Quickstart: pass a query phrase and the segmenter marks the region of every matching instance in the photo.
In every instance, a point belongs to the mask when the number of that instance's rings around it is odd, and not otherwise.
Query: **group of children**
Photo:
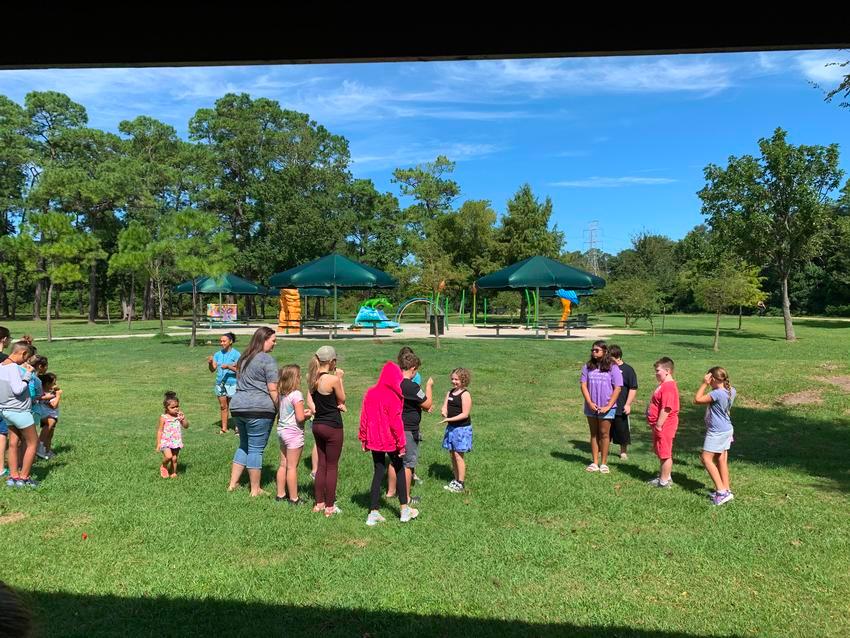
[[[343,413],[347,411],[343,369],[337,368],[337,353],[332,346],[321,346],[311,358],[307,375],[307,394],[302,393],[301,366],[289,363],[280,368],[277,385],[278,409],[275,421],[280,449],[280,460],[276,475],[276,500],[299,506],[303,502],[298,493],[298,468],[305,443],[306,423],[311,420],[314,440],[311,477],[314,481],[315,503],[313,510],[329,517],[342,513],[336,502],[336,488],[343,437]],[[419,498],[411,495],[411,487],[418,479],[415,472],[419,458],[421,413],[433,411],[433,379],[429,378],[423,386],[420,373],[421,361],[410,347],[402,347],[396,361],[386,363],[377,382],[364,396],[358,435],[363,450],[371,453],[374,471],[367,525],[372,526],[385,521],[379,511],[381,487],[389,469],[387,499],[398,497],[401,508],[401,522],[408,522],[418,516],[418,511],[410,506],[419,503]],[[444,487],[449,492],[463,492],[466,473],[465,454],[472,450],[471,396],[468,389],[471,378],[469,370],[457,367],[450,376],[452,387],[447,393],[441,409],[442,421],[446,426],[442,445],[450,455],[454,478]],[[156,448],[163,456],[160,471],[162,478],[177,477],[177,458],[183,445],[181,430],[188,427],[188,421],[180,410],[176,394],[170,392],[165,395],[164,412],[159,419]],[[229,402],[238,392],[237,377],[239,354],[233,347],[236,336],[229,332],[220,338],[221,350],[207,358],[209,370],[216,373],[215,393],[219,400],[222,417],[221,432],[227,432]]]
[[[0,477],[6,477],[6,485],[10,487],[35,487],[39,484],[30,475],[36,457],[46,460],[54,457],[53,442],[54,431],[59,419],[59,407],[62,397],[62,390],[58,387],[56,375],[48,371],[48,358],[38,354],[30,336],[25,336],[16,342],[11,343],[11,335],[7,328],[0,326]],[[8,356],[4,351],[11,344]],[[39,425],[42,432],[36,432]]]
[[[584,401],[584,412],[589,424],[592,461],[585,469],[589,472],[610,473],[607,461],[612,432],[614,441],[621,445],[620,458],[627,460],[627,447],[630,442],[629,414],[638,388],[637,377],[632,367],[622,361],[622,349],[613,343],[610,347],[603,341],[597,341],[592,344],[590,360],[582,367],[580,383]],[[706,406],[705,421],[706,430],[701,459],[716,488],[708,493],[713,505],[722,505],[734,499],[730,486],[728,466],[728,451],[733,440],[734,429],[731,420],[731,410],[736,394],[725,368],[713,367],[706,373],[694,398],[694,404]],[[653,364],[658,385],[652,394],[646,412],[646,419],[653,436],[653,449],[660,461],[660,470],[657,477],[648,482],[652,487],[672,488],[673,444],[678,429],[680,405],[678,387],[674,377],[674,361],[668,357],[662,357]]]

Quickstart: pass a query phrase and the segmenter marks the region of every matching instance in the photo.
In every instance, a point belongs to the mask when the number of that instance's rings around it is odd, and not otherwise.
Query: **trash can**
[[[436,315],[432,314],[429,319],[430,321],[430,327],[429,334],[432,335],[437,335],[435,334],[444,335],[444,315]]]

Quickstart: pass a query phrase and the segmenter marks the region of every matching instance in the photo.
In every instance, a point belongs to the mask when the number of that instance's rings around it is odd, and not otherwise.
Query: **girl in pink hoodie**
[[[366,523],[370,527],[386,520],[379,512],[379,502],[382,483],[387,470],[386,456],[389,455],[390,462],[398,473],[403,472],[403,460],[406,442],[402,417],[403,397],[400,385],[403,378],[402,371],[396,363],[388,361],[383,367],[378,382],[367,390],[363,400],[358,438],[360,439],[363,452],[371,450],[374,467],[374,471],[371,492],[370,510]],[[401,522],[408,522],[419,515],[418,510],[409,507],[405,481],[399,481],[397,490],[401,508]]]

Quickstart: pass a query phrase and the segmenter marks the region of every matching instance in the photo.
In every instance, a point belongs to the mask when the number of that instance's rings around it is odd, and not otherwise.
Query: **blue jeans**
[[[239,432],[239,446],[234,454],[233,463],[244,466],[250,469],[261,469],[263,453],[268,441],[274,418],[246,418],[234,415],[234,419]]]

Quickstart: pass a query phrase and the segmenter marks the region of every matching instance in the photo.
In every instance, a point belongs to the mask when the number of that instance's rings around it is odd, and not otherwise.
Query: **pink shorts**
[[[673,443],[677,430],[677,425],[672,427],[668,426],[663,427],[660,433],[653,428],[653,444],[654,450],[659,459],[667,459],[672,458],[672,453]]]
[[[305,443],[304,431],[299,428],[295,428],[287,427],[288,428],[279,429],[278,434],[280,442],[281,450],[290,449],[303,448]]]

